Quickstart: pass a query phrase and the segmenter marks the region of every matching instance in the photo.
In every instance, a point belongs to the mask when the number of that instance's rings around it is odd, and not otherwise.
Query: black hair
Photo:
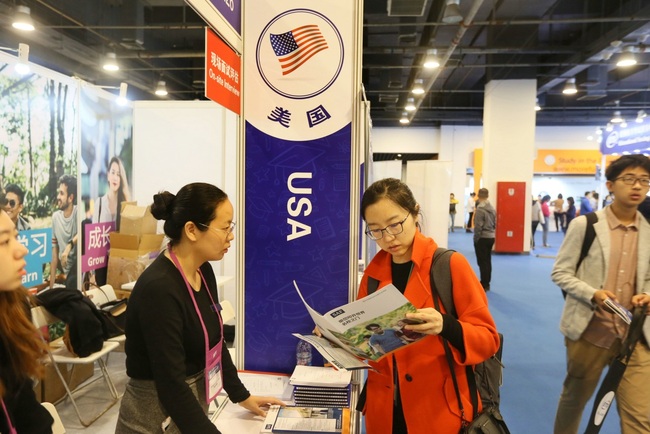
[[[366,331],[367,330],[371,330],[373,328],[381,328],[380,324],[372,323],[365,326]]]
[[[24,198],[25,194],[23,190],[16,184],[11,183],[13,184],[8,184],[5,188],[5,194],[8,193],[14,193],[18,198],[20,204],[24,203]]]
[[[640,167],[650,174],[650,159],[644,155],[638,154],[633,155],[624,155],[611,163],[607,168],[605,172],[606,179],[611,182],[615,181],[625,169]]]
[[[550,195],[545,195],[542,199],[542,203],[550,201],[551,197]]]
[[[574,204],[575,204],[574,198],[570,196],[570,197],[567,198],[567,202],[568,202],[573,205]]]
[[[171,245],[177,244],[180,240],[183,229],[187,222],[194,222],[200,231],[206,231],[211,221],[216,218],[216,209],[218,205],[225,201],[228,197],[225,192],[213,185],[205,183],[190,183],[181,188],[176,195],[166,191],[154,195],[151,210],[152,215],[159,220],[165,220],[164,231],[169,240]]]
[[[64,184],[67,188],[67,192],[68,196],[74,195],[76,201],[77,195],[77,181],[76,177],[67,174],[61,176],[58,181],[58,185]]]
[[[560,194],[558,194],[558,198],[561,199],[563,198],[563,196],[560,192]]]
[[[375,182],[367,188],[363,195],[361,203],[361,216],[365,221],[365,213],[367,208],[382,199],[387,198],[408,211],[415,217],[419,212],[419,207],[410,188],[406,184],[399,180],[394,178],[386,178]]]

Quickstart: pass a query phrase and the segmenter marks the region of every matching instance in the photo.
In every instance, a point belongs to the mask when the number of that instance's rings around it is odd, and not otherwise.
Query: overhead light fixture
[[[117,71],[119,70],[119,66],[117,62],[116,55],[114,52],[108,52],[105,56],[103,67],[104,70],[112,72]]]
[[[562,91],[563,94],[568,95],[572,95],[577,93],[577,90],[575,82],[575,78],[570,78],[566,80],[565,85]]]
[[[437,57],[437,50],[435,49],[429,49],[428,51],[427,49],[427,54],[424,62],[423,67],[427,69],[434,69],[439,67],[440,65],[439,61]]]
[[[28,31],[34,31],[35,29],[31,16],[29,7],[21,5],[15,7],[16,8],[13,19],[12,26],[13,27],[19,30]]]
[[[613,126],[610,121],[610,123],[607,123],[605,130],[608,132],[614,131],[613,130]]]
[[[639,110],[637,114],[637,116],[635,120],[638,123],[642,123],[645,118],[647,117],[647,113],[643,110]]]
[[[461,15],[459,6],[460,0],[446,0],[446,6],[445,10],[443,14],[442,22],[449,24],[456,24],[462,21],[463,19],[462,15]]]
[[[425,93],[423,86],[423,79],[415,79],[414,84],[415,82],[415,84],[412,90],[412,93],[416,95],[421,95]]]
[[[29,60],[29,44],[19,43],[18,54],[18,62],[15,67],[15,70],[18,74],[23,75],[30,73]]]
[[[168,91],[167,90],[165,81],[159,80],[161,81],[158,81],[155,93],[158,96],[164,96],[168,95]]]
[[[617,110],[615,110],[613,118],[609,121],[613,124],[619,124],[624,122],[624,120],[621,115],[621,111]]]
[[[128,85],[125,81],[120,83],[119,91],[119,95],[117,99],[117,104],[122,106],[126,105],[128,101],[127,98],[127,93]]]
[[[539,98],[536,98],[535,111],[540,111],[541,109],[541,107],[539,103]]]
[[[637,64],[636,58],[634,54],[634,46],[627,46],[623,48],[623,51],[619,58],[617,62],[617,67],[627,67],[632,66]]]
[[[407,112],[403,112],[402,115],[402,116],[399,121],[400,123],[401,124],[405,125],[410,123],[410,121],[407,116]]]
[[[414,103],[414,98],[407,98],[407,103],[404,108],[407,112],[411,112],[416,110],[416,107]]]

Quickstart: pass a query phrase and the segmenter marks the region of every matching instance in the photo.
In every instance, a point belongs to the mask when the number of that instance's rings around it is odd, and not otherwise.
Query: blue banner
[[[322,313],[348,302],[350,267],[357,267],[357,257],[350,258],[350,228],[357,225],[357,216],[352,227],[350,214],[351,190],[353,88],[352,59],[354,2],[339,0],[309,4],[311,8],[304,8],[304,1],[290,0],[279,6],[277,2],[261,1],[246,11],[244,71],[245,162],[245,306],[244,369],[291,373],[296,363],[296,347],[299,341],[291,333],[311,334],[314,324],[291,282],[295,279],[310,306]]]
[[[43,229],[37,229],[20,231],[18,237],[18,241],[28,249],[28,253],[25,258],[27,274],[22,279],[23,286],[28,287],[32,287],[40,284],[44,282],[43,273],[43,268],[45,264],[50,264],[52,257],[52,228],[45,228]]]
[[[603,130],[600,148],[602,154],[608,155],[613,154],[648,153],[650,150],[650,122],[649,118],[645,118],[640,122],[630,122],[624,128],[619,124],[612,126],[611,131]]]

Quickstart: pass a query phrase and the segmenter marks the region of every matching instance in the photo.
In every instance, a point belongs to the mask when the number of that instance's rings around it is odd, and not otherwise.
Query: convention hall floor
[[[493,277],[490,291],[488,295],[491,311],[500,330],[504,335],[504,379],[501,408],[512,433],[551,433],[555,410],[565,371],[563,338],[557,329],[563,301],[559,288],[549,280],[554,257],[563,238],[563,233],[550,232],[549,237],[550,248],[539,247],[530,255],[493,255]],[[57,407],[68,433],[101,434],[113,434],[116,421],[119,403],[88,428],[84,429],[77,419],[71,404],[62,401]],[[457,228],[449,237],[450,247],[464,254],[477,272],[472,243],[472,234]],[[109,368],[119,392],[123,392],[127,379],[124,364],[125,357],[123,353],[114,353],[109,360]],[[87,397],[78,401],[83,408],[92,411],[87,405],[93,406],[96,402],[97,388],[103,388],[102,382],[97,382],[85,390]],[[612,408],[600,433],[614,434],[619,432],[617,412]],[[584,425],[592,405],[590,401],[584,415],[580,433],[584,430]],[[541,231],[536,234],[537,245],[541,245]]]

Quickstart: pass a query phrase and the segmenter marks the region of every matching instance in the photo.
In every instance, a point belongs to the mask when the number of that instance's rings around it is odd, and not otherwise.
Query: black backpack
[[[472,367],[466,366],[470,388],[470,392],[474,397],[477,389],[481,398],[484,408],[492,407],[498,409],[500,401],[500,393],[499,388],[502,383],[502,370],[503,366],[501,362],[503,346],[503,335],[499,333],[500,344],[496,353],[485,361],[474,366],[474,375],[470,375]],[[430,271],[430,277],[432,285],[432,296],[436,293],[448,313],[458,318],[453,301],[453,283],[451,278],[450,259],[455,251],[439,247],[435,252]],[[376,279],[369,277],[367,286],[369,295],[376,291],[379,283]],[[475,378],[475,383],[470,381]]]

